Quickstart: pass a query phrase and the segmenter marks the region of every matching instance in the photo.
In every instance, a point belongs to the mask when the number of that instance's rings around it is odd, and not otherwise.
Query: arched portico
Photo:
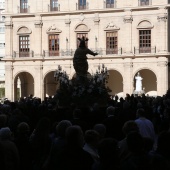
[[[157,96],[157,78],[155,74],[152,70],[148,69],[142,69],[138,71],[137,71],[134,76],[134,90],[135,88],[135,77],[138,72],[139,72],[141,77],[143,78],[142,81],[142,88],[145,92],[146,95],[153,96]]]
[[[45,77],[44,78],[44,97],[54,96],[56,92],[57,88],[58,90],[59,85],[55,80],[54,75],[54,71],[50,71],[52,72],[47,73]]]
[[[116,95],[115,94],[119,96],[120,97],[124,96],[123,95],[123,78],[122,76],[118,71],[114,70],[109,70],[109,76],[108,83],[105,85],[107,86],[113,91],[109,93],[112,95]]]
[[[30,73],[26,72],[21,72],[17,74],[14,79],[14,100],[18,100],[21,97],[28,97],[29,95],[33,95],[34,97],[34,79],[32,75]]]

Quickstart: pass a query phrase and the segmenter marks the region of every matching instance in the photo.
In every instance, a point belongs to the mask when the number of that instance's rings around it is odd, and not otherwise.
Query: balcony
[[[52,5],[48,5],[48,12],[51,12],[60,11],[60,4],[55,5],[57,6]]]
[[[64,56],[73,56],[75,51],[76,50],[69,49],[71,50],[63,49],[59,51],[50,51],[44,50],[43,53],[43,57],[49,57]]]
[[[134,47],[134,54],[142,54],[146,53],[155,54],[157,52],[156,47],[156,46],[152,47],[137,47],[139,48]]]
[[[29,57],[34,57],[34,51],[26,52],[20,52],[14,51],[13,53],[13,57],[16,58]]]
[[[89,3],[88,2],[85,4],[80,4],[76,3],[76,10],[82,10],[89,9]]]
[[[147,6],[152,4],[151,0],[139,0],[138,4],[140,5],[138,6]]]
[[[30,6],[25,7],[27,6],[23,7],[18,6],[17,9],[18,9],[18,13],[29,13],[30,11]]]

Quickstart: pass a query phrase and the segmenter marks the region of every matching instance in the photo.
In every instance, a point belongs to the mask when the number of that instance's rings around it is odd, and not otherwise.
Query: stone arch
[[[119,97],[123,97],[123,77],[122,75],[118,70],[114,69],[108,69],[109,75],[108,84],[107,82],[106,86],[113,91],[109,93],[112,95],[116,95],[115,94],[119,96]]]
[[[44,97],[54,96],[56,92],[56,91],[59,87],[59,84],[55,81],[54,76],[54,74],[55,70],[52,70],[48,71],[44,76],[44,80],[43,78],[44,82]]]
[[[17,29],[17,33],[18,35],[23,34],[21,35],[26,34],[31,34],[32,33],[31,29],[25,26],[21,26]]]
[[[136,71],[133,78],[134,91],[135,89],[135,76],[139,71],[141,76],[143,78],[142,81],[142,89],[144,89],[146,95],[155,96],[157,96],[157,76],[153,70],[149,68],[143,68],[136,70]]]
[[[144,19],[140,21],[137,26],[137,29],[152,29],[154,27],[152,23],[147,19]]]
[[[14,77],[14,100],[16,100],[20,98],[21,97],[27,97],[32,94],[34,97],[34,78],[31,73],[30,73],[26,71],[21,71],[17,73]]]
[[[78,23],[80,24],[77,24],[75,28],[75,32],[89,32],[90,30],[87,25],[83,23]]]

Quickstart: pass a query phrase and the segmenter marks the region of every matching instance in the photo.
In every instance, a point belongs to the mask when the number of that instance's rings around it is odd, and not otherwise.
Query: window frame
[[[151,47],[152,41],[151,42],[152,35],[151,37],[152,32],[151,29],[140,29],[139,32],[139,53],[151,53]]]
[[[114,8],[115,6],[115,0],[106,0],[106,8]]]
[[[58,0],[50,0],[50,11],[58,11],[59,9],[59,7]]]
[[[30,55],[30,35],[19,35],[19,57],[29,57]],[[24,45],[28,48],[24,48],[21,46],[24,46]],[[22,38],[24,37],[27,39],[21,39],[22,36]]]
[[[84,36],[85,39],[88,38],[88,33],[86,32],[77,32],[76,34],[77,46],[78,49],[80,42],[78,39],[78,38],[82,38]],[[88,41],[86,41],[85,44],[88,49]]]
[[[20,13],[28,13],[28,0],[20,0]]]
[[[106,34],[106,55],[109,54],[118,54],[118,31],[107,31]],[[112,33],[112,37],[111,35]]]
[[[58,34],[52,33],[54,34],[48,34],[48,44],[49,56],[59,56],[60,46],[60,35]],[[50,40],[54,40],[54,50],[52,46],[52,41]]]
[[[78,0],[78,9],[81,10],[88,8],[87,7],[87,1],[85,0]]]
[[[139,0],[139,5],[141,6],[145,6],[150,5],[150,0]]]

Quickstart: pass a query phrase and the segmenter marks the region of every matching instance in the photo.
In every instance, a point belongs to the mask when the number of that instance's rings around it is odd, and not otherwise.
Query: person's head
[[[0,128],[5,127],[7,122],[7,115],[3,114],[0,114]]]
[[[60,121],[56,127],[56,132],[59,137],[65,138],[65,133],[68,127],[72,126],[72,123],[68,120],[63,120],[61,121]]]
[[[145,117],[146,115],[145,114],[145,110],[142,108],[141,108],[137,110],[136,116],[139,117]]]
[[[115,110],[116,112],[115,107],[111,106],[109,106],[108,108],[107,106],[106,112],[107,116],[111,116],[115,115]]]
[[[97,147],[99,140],[99,136],[98,132],[97,132],[94,130],[87,130],[85,133],[85,137],[84,138],[86,143],[92,146]]]
[[[138,133],[139,129],[136,123],[134,122],[136,121],[130,120],[126,122],[125,122],[122,128],[123,133],[127,136],[130,132],[137,131]]]
[[[96,124],[95,126],[94,124],[93,130],[97,131],[99,135],[100,139],[104,138],[106,133],[106,128],[104,124]]]
[[[12,133],[9,127],[4,127],[0,129],[0,140],[11,140],[12,138]]]
[[[27,123],[23,122],[19,123],[17,127],[17,131],[18,135],[29,135],[30,129],[29,125]]]
[[[79,147],[77,148],[82,147],[83,147],[84,143],[84,139],[83,132],[80,126],[74,125],[69,127],[68,127],[66,131],[66,138],[68,146],[70,146],[72,148]]]

